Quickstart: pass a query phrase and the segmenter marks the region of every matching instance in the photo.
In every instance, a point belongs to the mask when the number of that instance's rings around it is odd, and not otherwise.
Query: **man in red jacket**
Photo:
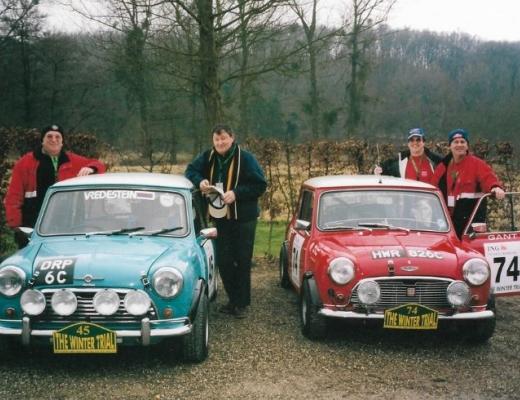
[[[74,153],[63,150],[63,142],[64,130],[58,125],[52,125],[43,129],[41,133],[42,146],[33,151],[27,153],[18,160],[14,166],[9,186],[4,201],[7,225],[15,230],[15,239],[19,247],[23,247],[27,241],[26,236],[17,228],[21,226],[30,227],[34,226],[44,198],[48,188],[56,182],[74,177],[98,173],[104,173],[106,169],[104,164],[98,160],[85,158]]]
[[[469,133],[465,130],[460,128],[449,132],[448,139],[450,152],[435,169],[432,184],[438,186],[442,191],[453,221],[457,234],[460,238],[476,203],[483,193],[491,192],[499,199],[503,199],[505,195],[502,185],[492,168],[483,160],[469,153]]]

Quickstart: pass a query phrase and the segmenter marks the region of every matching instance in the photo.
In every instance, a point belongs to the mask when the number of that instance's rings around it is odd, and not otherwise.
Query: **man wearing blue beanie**
[[[491,167],[484,161],[469,152],[469,134],[467,130],[460,128],[449,131],[448,138],[450,152],[435,169],[432,183],[440,188],[447,204],[458,236],[461,237],[476,203],[480,197],[489,192],[493,193],[497,199],[503,199],[505,195],[502,184]]]

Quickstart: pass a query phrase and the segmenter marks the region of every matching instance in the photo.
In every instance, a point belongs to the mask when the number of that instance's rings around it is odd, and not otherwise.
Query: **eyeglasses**
[[[417,137],[413,137],[409,139],[408,138],[408,142],[422,142],[422,138]]]

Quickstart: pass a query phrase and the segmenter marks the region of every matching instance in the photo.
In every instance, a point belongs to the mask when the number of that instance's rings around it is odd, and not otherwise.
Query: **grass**
[[[264,257],[277,258],[279,254],[280,246],[285,237],[286,223],[284,222],[273,222],[273,226],[270,249],[269,246],[269,240],[270,226],[268,220],[259,220],[257,226],[255,239],[254,254],[255,257]]]

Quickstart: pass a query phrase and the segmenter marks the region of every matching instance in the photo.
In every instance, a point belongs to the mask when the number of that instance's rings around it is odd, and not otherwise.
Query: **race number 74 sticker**
[[[76,258],[54,258],[48,259],[40,260],[36,266],[34,273],[35,281],[36,285],[54,285],[71,284],[73,281],[74,269]]]
[[[520,273],[519,264],[520,242],[503,242],[501,243],[488,243],[484,244],[485,255],[491,267],[492,277],[491,283],[497,295],[509,293],[520,293]]]

